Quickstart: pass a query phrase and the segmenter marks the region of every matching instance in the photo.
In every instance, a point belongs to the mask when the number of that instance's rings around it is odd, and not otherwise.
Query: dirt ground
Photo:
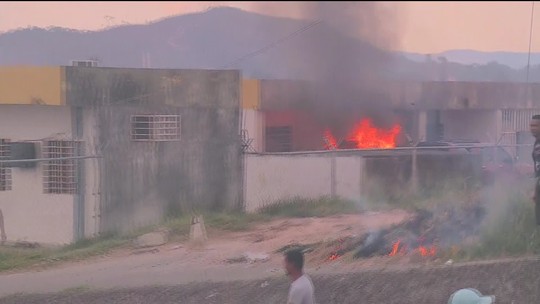
[[[352,274],[313,275],[317,303],[336,304],[360,303],[371,304],[395,304],[446,303],[451,293],[459,288],[470,287],[477,288],[485,294],[496,295],[497,303],[530,304],[540,303],[540,275],[540,260],[530,259],[459,265],[432,268],[419,267],[400,270],[374,271],[363,271]],[[288,286],[288,281],[283,278],[274,278],[240,282],[196,283],[166,287],[146,287],[131,289],[96,291],[73,290],[55,294],[31,295],[19,295],[0,299],[1,304],[26,303],[119,303],[182,303],[186,304],[205,303],[227,304],[248,303],[254,304],[285,303]]]
[[[409,216],[405,211],[392,211],[381,213],[367,213],[351,215],[344,215],[322,218],[302,218],[277,220],[262,224],[247,232],[221,232],[209,231],[209,239],[203,248],[194,247],[186,243],[168,243],[151,252],[135,254],[140,251],[128,248],[115,251],[105,256],[93,258],[85,261],[67,263],[51,268],[36,267],[30,271],[5,273],[0,274],[0,297],[19,292],[56,292],[69,288],[84,286],[95,288],[105,288],[114,287],[127,288],[151,285],[182,284],[191,282],[210,281],[248,280],[282,275],[282,254],[275,251],[284,246],[297,243],[317,243],[348,236],[362,234],[370,229],[377,229],[401,222]],[[324,258],[307,259],[307,268],[321,271],[327,267],[340,267],[341,261],[329,262]],[[246,255],[254,259],[263,260],[232,262]]]
[[[239,257],[245,254],[255,256],[268,255],[268,259],[272,262],[281,262],[282,256],[277,250],[287,245],[298,244],[311,244],[321,242],[328,242],[350,236],[357,236],[363,234],[371,229],[375,230],[393,225],[402,222],[410,215],[405,212],[397,210],[389,212],[375,212],[351,215],[343,215],[321,218],[298,218],[279,220],[259,225],[249,232],[229,233],[218,233],[213,235],[210,246],[203,250],[196,256],[192,256],[194,262],[221,264],[228,259]]]
[[[308,244],[328,241],[361,234],[401,222],[410,216],[401,210],[391,212],[336,216],[332,217],[277,220],[260,225],[248,232],[229,233],[209,231],[210,237],[204,248],[196,248],[184,243],[170,243],[159,247],[155,251],[135,254],[134,249],[122,249],[105,256],[79,262],[66,263],[50,269],[36,268],[30,271],[5,273],[0,276],[0,303],[284,303],[288,286],[282,267],[282,255],[275,251],[284,246],[296,243]],[[332,248],[321,247],[307,255],[306,271],[314,278],[319,303],[444,303],[452,291],[464,287],[475,287],[486,293],[493,293],[501,299],[501,303],[539,303],[540,297],[536,287],[540,285],[540,262],[536,260],[526,260],[458,265],[444,265],[445,261],[426,259],[415,260],[410,257],[381,257],[353,261],[344,257],[331,261],[327,259]],[[237,259],[245,254],[255,260],[248,261]]]

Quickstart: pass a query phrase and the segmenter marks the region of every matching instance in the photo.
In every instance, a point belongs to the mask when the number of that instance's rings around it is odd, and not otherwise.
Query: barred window
[[[132,130],[131,135],[133,141],[180,141],[181,127],[180,115],[136,115],[131,117]]]
[[[292,151],[292,128],[289,126],[285,126],[281,127],[266,127],[266,152],[288,152]]]
[[[8,191],[12,189],[12,185],[11,168],[7,166],[7,163],[0,163],[0,191]],[[10,151],[10,147],[9,140],[5,139],[0,139],[0,160],[4,161],[5,160],[9,160],[11,155]]]
[[[54,160],[43,162],[43,183],[44,193],[51,194],[75,194],[77,191],[76,175],[77,169],[76,164],[76,160],[72,159],[63,159],[59,160]],[[54,140],[52,141],[45,141],[42,148],[43,158],[64,158],[73,157],[76,155],[76,151],[75,151],[80,143],[74,141]]]

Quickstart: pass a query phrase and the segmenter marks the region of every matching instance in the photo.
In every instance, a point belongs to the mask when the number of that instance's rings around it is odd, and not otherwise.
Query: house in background
[[[395,84],[390,91],[393,95],[394,106],[412,118],[409,131],[413,138],[418,141],[475,141],[487,143],[506,145],[505,149],[513,155],[523,159],[529,159],[530,147],[508,147],[510,146],[532,144],[533,140],[529,133],[529,125],[531,117],[536,114],[540,114],[540,84],[534,83],[461,82],[446,82],[405,83]]]
[[[277,202],[290,201],[297,197],[316,199],[322,196],[341,197],[355,202],[360,206],[368,206],[362,204],[384,202],[384,198],[395,199],[401,197],[403,190],[433,189],[448,182],[448,178],[457,180],[463,179],[465,183],[483,182],[487,176],[490,180],[498,173],[489,168],[485,172],[483,153],[447,153],[443,151],[425,151],[414,156],[410,149],[377,151],[366,150],[313,152],[313,150],[323,150],[322,128],[308,111],[302,112],[297,105],[303,103],[301,89],[302,83],[268,80],[258,82],[257,106],[246,107],[244,102],[244,115],[249,116],[257,123],[244,124],[244,128],[262,128],[248,131],[250,135],[255,134],[260,153],[251,153],[246,156],[246,190],[245,199],[246,210],[254,212]],[[540,114],[540,84],[445,82],[428,82],[424,83],[389,83],[387,87],[388,113],[394,114],[413,141],[464,140],[513,145],[531,143],[533,139],[528,132],[531,115]],[[508,152],[530,163],[531,147],[503,147],[508,151],[495,150],[494,158],[505,157]],[[302,153],[278,153],[291,151],[302,151]]]
[[[302,108],[306,103],[306,83],[297,81],[242,79],[239,71],[128,69],[72,66],[68,67],[0,67],[0,195],[0,209],[3,213],[8,242],[22,240],[59,244],[114,231],[123,232],[160,221],[166,214],[187,213],[199,210],[246,210],[245,192],[253,193],[253,189],[244,189],[244,182],[250,175],[245,173],[243,152],[277,152],[322,150],[324,146],[322,135],[324,128],[318,119]],[[540,84],[434,82],[422,83],[391,83],[386,92],[392,113],[396,113],[405,131],[413,140],[476,140],[484,142],[529,143],[528,125],[531,115],[540,113]],[[513,153],[528,157],[529,149],[517,150]]]
[[[242,150],[240,138],[240,71],[129,69],[86,67],[2,67],[0,71],[0,157],[4,162],[0,163],[0,209],[3,213],[7,240],[63,244],[105,232],[126,231],[160,221],[165,215],[176,212],[188,213],[199,210],[229,210],[242,208]],[[32,159],[45,159],[39,162],[27,161]]]
[[[284,152],[295,151],[318,150],[323,147],[322,134],[324,128],[317,123],[313,116],[312,116],[297,105],[308,96],[306,91],[308,83],[304,81],[243,79],[243,120],[242,125],[244,130],[251,140],[251,152]]]
[[[386,85],[386,96],[388,113],[393,115],[402,126],[405,133],[414,142],[422,141],[451,140],[477,141],[487,143],[498,143],[510,145],[532,143],[528,132],[530,116],[540,113],[540,84],[480,82],[457,82],[443,81],[421,83],[407,82],[393,82]],[[281,80],[250,80],[248,91],[244,86],[244,99],[249,98],[248,102],[244,101],[244,122],[243,127],[249,134],[257,152],[280,152],[324,150],[323,134],[324,128],[310,112],[301,109],[307,95],[305,82]],[[521,155],[525,152],[514,149],[512,153]]]

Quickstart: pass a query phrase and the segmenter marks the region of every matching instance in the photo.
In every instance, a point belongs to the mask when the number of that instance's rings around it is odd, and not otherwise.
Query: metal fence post
[[[418,190],[418,172],[417,168],[418,164],[417,159],[417,149],[413,149],[412,152],[412,160],[411,183],[411,188],[414,194],[415,193],[416,194]]]

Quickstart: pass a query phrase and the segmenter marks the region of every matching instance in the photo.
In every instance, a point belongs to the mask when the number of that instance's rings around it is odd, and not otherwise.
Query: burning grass
[[[473,237],[478,234],[479,224],[484,216],[484,212],[482,206],[469,205],[458,205],[450,206],[446,205],[444,206],[438,206],[431,210],[419,210],[414,218],[404,223],[381,231],[371,232],[355,252],[355,258],[363,258],[375,256],[391,256],[406,255],[415,252],[425,257],[436,257],[439,248],[450,248],[458,244],[462,244],[467,238]]]
[[[344,238],[335,241],[331,244],[333,248],[324,259],[331,261],[339,259],[345,255],[349,255],[356,259],[363,259],[375,257],[391,257],[418,256],[428,260],[439,258],[452,248],[460,247],[467,243],[480,237],[481,227],[488,214],[487,210],[486,201],[477,196],[472,196],[465,193],[456,194],[452,195],[440,195],[435,198],[426,199],[421,203],[422,207],[410,207],[414,212],[414,216],[405,222],[388,228],[370,231],[362,235]]]
[[[333,249],[323,258],[331,261],[339,259],[345,255],[349,255],[357,259],[369,258],[377,256],[398,257],[418,255],[425,260],[437,259],[444,262],[449,259],[460,260],[476,260],[486,258],[515,257],[540,254],[540,228],[535,225],[534,205],[527,195],[527,184],[500,183],[490,187],[466,189],[459,191],[447,191],[431,197],[427,196],[415,202],[411,200],[408,209],[415,210],[415,216],[404,223],[385,229],[372,231],[363,235],[334,241],[331,245]]]

